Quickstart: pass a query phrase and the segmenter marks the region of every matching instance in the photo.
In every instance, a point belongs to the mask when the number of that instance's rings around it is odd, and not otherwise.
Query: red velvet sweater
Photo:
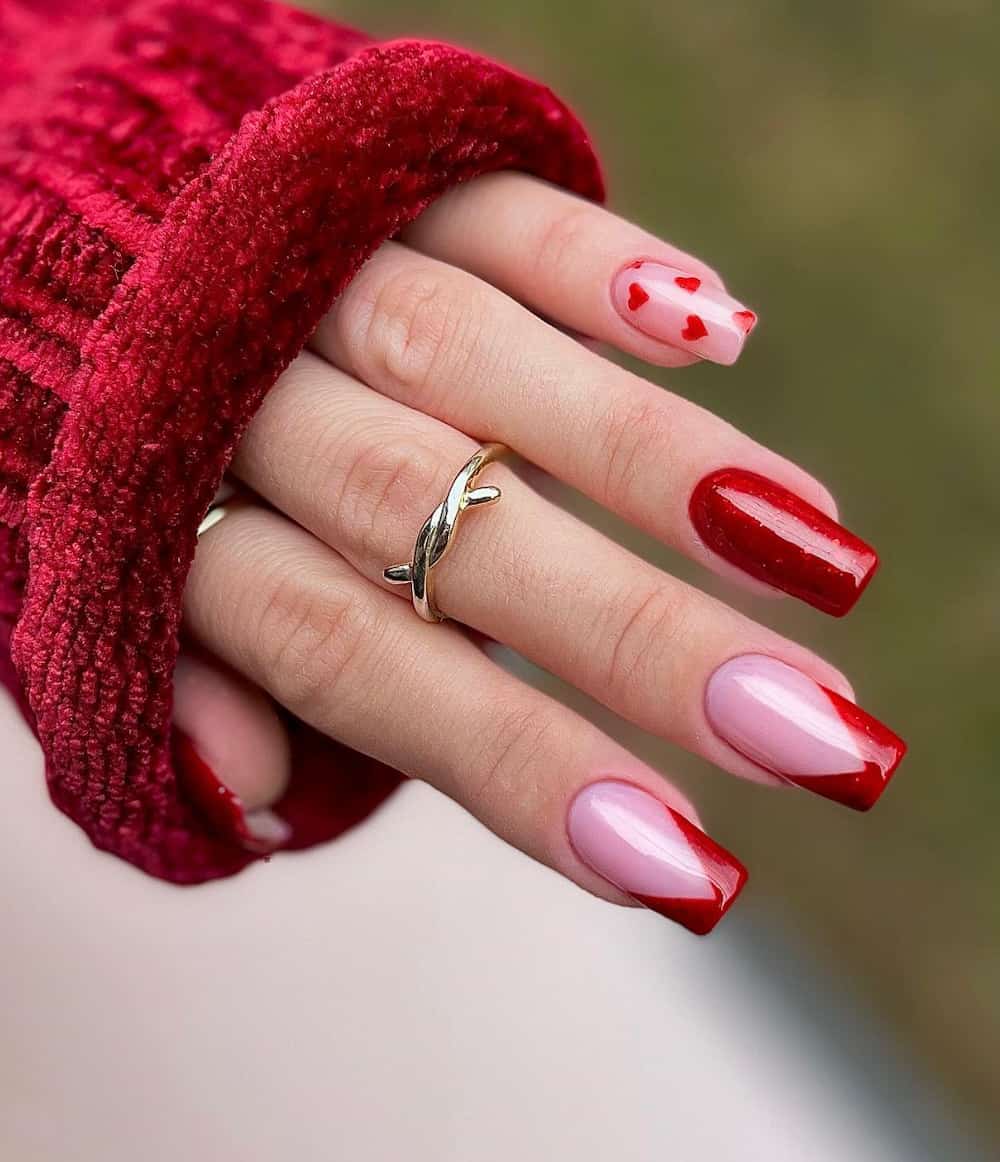
[[[256,858],[225,837],[197,810],[172,759],[171,696],[183,584],[194,553],[195,530],[259,401],[364,260],[449,185],[498,168],[520,168],[595,198],[602,195],[599,169],[581,126],[550,91],[483,58],[443,45],[416,41],[374,43],[360,33],[259,0],[0,0],[0,677],[15,692],[43,747],[52,800],[83,828],[94,844],[161,878],[190,883],[233,873]],[[292,723],[296,755],[292,786],[276,809],[294,828],[288,847],[302,847],[335,835],[370,811],[397,783],[395,774]]]

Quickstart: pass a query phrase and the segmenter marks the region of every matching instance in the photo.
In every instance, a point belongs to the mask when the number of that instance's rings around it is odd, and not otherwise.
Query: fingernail
[[[241,798],[221,781],[188,734],[174,726],[172,746],[175,769],[183,790],[219,834],[256,854],[268,854],[284,844],[291,836],[291,827],[273,811],[263,809],[247,812]]]
[[[645,790],[611,778],[588,785],[577,794],[569,809],[567,827],[571,845],[581,860],[602,877],[649,908],[702,936],[712,930],[734,901],[746,882],[747,872],[743,865],[691,822]]]
[[[612,298],[619,314],[634,328],[651,338],[720,364],[731,365],[737,360],[748,336],[757,323],[757,315],[722,290],[681,269],[648,260],[631,262],[617,274],[612,285]]]
[[[740,754],[790,783],[859,811],[869,810],[882,794],[907,749],[903,740],[858,706],[784,662],[762,654],[737,656],[717,668],[706,686],[705,711],[713,730]]]
[[[694,488],[689,507],[690,518],[700,538],[713,551],[748,574],[833,616],[844,616],[855,604],[879,565],[876,550],[827,515],[777,483],[755,473],[728,467],[706,477]]]

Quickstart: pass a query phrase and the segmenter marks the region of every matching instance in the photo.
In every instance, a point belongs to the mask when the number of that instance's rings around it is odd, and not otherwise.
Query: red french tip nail
[[[747,868],[731,854],[678,814],[678,822],[685,827],[694,851],[704,866],[713,868],[712,898],[704,900],[646,895],[640,892],[631,893],[634,898],[646,907],[683,926],[696,935],[706,935],[712,931],[725,915],[744,888],[748,878]]]
[[[852,702],[826,687],[821,688],[852,739],[863,764],[863,770],[832,775],[809,776],[785,774],[785,778],[804,789],[861,812],[869,811],[881,797],[907,751],[907,743],[877,719]]]
[[[275,845],[255,835],[248,826],[243,800],[222,782],[199,752],[189,735],[175,726],[172,739],[172,753],[178,781],[182,789],[218,834],[251,852],[266,854],[274,850]]]
[[[907,750],[905,742],[871,714],[790,664],[769,655],[748,654],[732,657],[717,668],[706,685],[705,715],[716,734],[747,759],[789,783],[855,810],[868,811],[881,797]]]
[[[874,549],[830,517],[775,481],[745,470],[727,467],[706,477],[694,488],[689,507],[691,522],[703,542],[718,555],[750,575],[833,616],[842,616],[850,611],[870,581],[879,563]]]
[[[570,843],[579,858],[598,874],[647,907],[701,936],[710,932],[732,906],[747,880],[747,871],[741,862],[685,817],[642,788],[612,777],[594,782],[580,790],[569,807],[567,822]]]

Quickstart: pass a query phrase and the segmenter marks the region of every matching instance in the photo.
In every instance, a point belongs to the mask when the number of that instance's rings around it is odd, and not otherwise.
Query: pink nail
[[[612,285],[612,296],[616,309],[625,321],[650,338],[687,351],[707,360],[726,365],[733,364],[740,355],[747,337],[758,322],[756,314],[722,290],[681,269],[648,260],[641,260],[630,263],[618,273]]]
[[[705,712],[715,732],[738,752],[765,769],[798,786],[858,810],[869,810],[882,794],[907,749],[903,740],[858,706],[784,662],[766,655],[752,654],[733,658],[717,668],[707,684]]]
[[[726,912],[746,882],[747,874],[742,864],[687,819],[649,793],[633,785],[612,779],[589,784],[576,795],[569,809],[567,824],[570,841],[578,857],[598,874],[646,906],[700,935],[710,931]]]

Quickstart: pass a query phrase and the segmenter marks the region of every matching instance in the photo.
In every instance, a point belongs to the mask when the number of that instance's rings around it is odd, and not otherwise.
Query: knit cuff
[[[482,58],[442,44],[412,41],[372,44],[359,34],[256,0],[227,3],[225,22],[187,0],[107,4],[82,19],[63,0],[5,10],[8,82],[0,91],[0,657],[7,645],[14,669],[0,661],[42,743],[52,798],[97,845],[166,880],[194,882],[234,873],[256,857],[217,833],[188,797],[172,759],[171,702],[183,586],[195,549],[195,532],[242,434],[264,395],[366,258],[449,186],[493,170],[518,168],[596,199],[603,193],[598,167],[581,125],[547,89]],[[275,808],[292,826],[291,848],[330,838],[370,810],[396,784],[397,775],[295,724],[295,769],[289,793]],[[254,68],[220,70],[219,56],[232,57],[235,28]],[[276,77],[305,77],[274,95]],[[231,137],[221,129],[245,113]]]

